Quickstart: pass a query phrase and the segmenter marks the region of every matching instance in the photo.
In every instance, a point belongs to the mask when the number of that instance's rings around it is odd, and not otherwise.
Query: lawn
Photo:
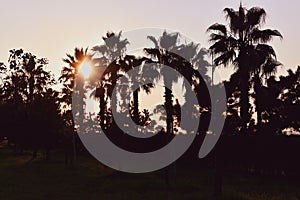
[[[65,200],[124,199],[128,199],[132,200],[139,199],[170,199],[174,200],[181,199],[191,199],[204,200],[211,199],[213,180],[213,169],[196,169],[188,166],[182,167],[176,166],[176,182],[174,177],[175,171],[175,166],[170,166],[171,180],[171,187],[167,188],[164,181],[164,170],[145,174],[128,174],[115,171],[102,165],[94,159],[88,156],[79,156],[75,167],[68,167],[64,165],[64,160],[62,152],[55,152],[52,156],[53,160],[46,162],[40,157],[34,161],[30,162],[31,155],[28,152],[21,156],[13,156],[11,150],[3,147],[0,151],[0,200]],[[277,200],[295,200],[300,199],[300,186],[299,181],[294,181],[289,177],[282,176],[274,177],[266,177],[235,174],[226,172],[224,177],[223,194],[223,199],[234,200],[254,200],[258,199]]]

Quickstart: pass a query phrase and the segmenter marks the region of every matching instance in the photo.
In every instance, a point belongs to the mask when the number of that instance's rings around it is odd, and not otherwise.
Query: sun
[[[79,73],[82,74],[84,78],[89,78],[92,72],[92,66],[90,62],[85,60],[80,66]]]

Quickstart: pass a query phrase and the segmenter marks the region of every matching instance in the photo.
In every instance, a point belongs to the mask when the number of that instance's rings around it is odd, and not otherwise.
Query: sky
[[[212,0],[208,1],[198,0],[154,0],[148,1],[136,0],[116,1],[88,0],[81,1],[69,0],[25,0],[1,0],[0,22],[1,26],[0,49],[0,61],[6,62],[8,58],[8,50],[15,48],[22,48],[40,57],[45,57],[49,59],[49,64],[46,69],[53,71],[57,79],[64,64],[61,59],[68,53],[73,54],[74,47],[92,47],[101,43],[101,38],[108,30],[117,32],[121,30],[125,32],[135,29],[147,27],[155,27],[178,31],[194,41],[201,44],[202,47],[209,48],[209,43],[207,42],[208,36],[206,30],[209,26],[217,22],[227,24],[222,10],[226,7],[231,7],[237,9],[240,3],[240,0]],[[278,29],[284,37],[282,40],[276,39],[271,43],[277,53],[277,58],[284,65],[278,70],[281,75],[288,69],[295,69],[300,63],[298,57],[298,49],[300,45],[300,27],[298,23],[300,16],[299,8],[300,4],[299,0],[243,0],[243,6],[247,8],[254,6],[258,6],[264,8],[267,13],[266,23],[264,28]],[[227,70],[221,71],[221,74],[229,74]]]

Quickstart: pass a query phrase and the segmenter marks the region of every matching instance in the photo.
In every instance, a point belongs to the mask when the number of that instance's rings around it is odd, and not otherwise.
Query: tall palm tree
[[[109,122],[105,118],[105,111],[109,109],[106,108],[108,102],[103,99],[109,98],[115,102],[117,102],[117,94],[113,95],[112,96],[112,92],[115,86],[120,75],[120,71],[125,71],[124,66],[120,65],[120,60],[124,59],[124,54],[126,50],[126,47],[129,43],[127,39],[121,39],[122,34],[121,30],[119,33],[107,32],[105,36],[102,37],[104,44],[95,46],[91,49],[94,53],[94,57],[93,59],[95,63],[106,70],[102,74],[102,75],[96,95],[100,100],[100,115],[101,125],[104,126],[104,121]],[[117,108],[117,104],[113,105],[111,103],[111,108],[112,112],[116,112]],[[108,124],[105,125],[108,126]]]
[[[250,79],[258,70],[262,73],[274,71],[274,68],[279,65],[277,64],[275,50],[267,43],[274,37],[278,37],[283,38],[280,32],[276,30],[266,29],[261,30],[260,28],[265,21],[266,12],[263,8],[255,7],[251,8],[248,10],[241,5],[237,11],[231,8],[225,8],[224,11],[226,15],[226,18],[229,22],[228,26],[217,23],[210,26],[208,29],[211,33],[209,41],[214,43],[210,47],[211,52],[217,57],[214,60],[214,64],[228,66],[231,62],[239,74],[240,78],[239,84],[241,89],[240,113],[243,123],[243,130],[245,130],[250,119],[249,109],[250,107],[249,99]]]
[[[170,52],[177,52],[178,50],[178,45],[179,33],[169,33],[169,34],[165,31],[164,31],[162,36],[158,39],[152,36],[148,36],[148,39],[152,41],[156,47],[152,48],[145,48],[145,52],[153,58],[157,60],[159,64],[166,65],[170,65],[170,60],[172,57],[172,53]],[[172,88],[172,83],[177,81],[179,77],[169,77],[168,71],[166,67],[161,66],[160,72],[163,78],[165,91],[164,94],[165,101],[164,104],[166,111],[167,116],[166,119],[166,131],[167,135],[169,135],[173,134],[173,97],[172,90],[168,88]]]
[[[150,71],[143,65],[146,64],[146,65],[151,63],[151,59],[144,57],[138,57],[130,55],[126,55],[120,62],[123,67],[124,68],[129,69],[127,70],[133,69],[136,67],[141,67],[141,71],[135,71],[135,73],[131,73],[130,79],[133,85],[134,86],[139,85],[144,82],[147,82],[147,79],[152,78],[157,79],[159,76],[157,71],[155,70]],[[133,92],[133,113],[132,113],[135,123],[140,124],[141,121],[139,109],[139,92],[142,91],[146,92],[146,94],[149,94],[154,86],[153,82],[148,84],[143,85],[134,91]]]
[[[67,120],[70,126],[70,131],[72,134],[72,148],[71,163],[76,160],[76,134],[74,125],[74,120],[72,116],[71,114],[70,116],[70,109],[72,103],[72,95],[73,89],[75,85],[75,80],[77,76],[81,81],[83,77],[79,74],[79,70],[80,66],[86,59],[90,59],[90,55],[87,53],[88,49],[79,48],[75,48],[74,52],[74,56],[67,54],[67,58],[64,58],[63,61],[68,64],[68,65],[63,68],[61,72],[61,77],[60,75],[59,80],[62,84],[63,82],[62,95],[63,93],[62,101],[66,104],[68,109],[65,111],[65,115],[63,116],[68,116],[69,118]],[[83,98],[80,98],[81,102],[78,103],[83,106],[78,108],[80,118],[82,118],[84,113],[83,114],[83,109],[84,103]],[[82,97],[84,96],[83,92],[81,91],[79,95]],[[72,105],[73,106],[79,106],[77,105]]]
[[[208,62],[205,60],[206,50],[199,47],[199,45],[192,42],[185,44],[179,44],[179,33],[170,33],[164,32],[162,36],[157,39],[152,36],[147,36],[154,44],[156,48],[146,48],[145,50],[148,55],[157,60],[158,63],[170,66],[176,70],[187,79],[187,82],[192,85],[199,89],[199,85],[203,86],[202,81],[197,78],[199,70],[203,76],[202,78],[207,80],[210,78],[205,75],[207,71],[206,66],[209,66]],[[166,133],[173,133],[173,96],[172,91],[167,88],[171,88],[173,83],[178,81],[178,77],[170,77],[168,71],[164,66],[160,70],[161,75],[163,79],[165,87],[165,106],[167,113],[166,124],[167,122],[167,128]],[[183,82],[182,88],[186,90],[185,95],[186,99],[190,98],[187,95],[191,92],[190,86],[185,85],[186,82]],[[198,90],[200,91],[195,91],[196,93],[204,90]]]

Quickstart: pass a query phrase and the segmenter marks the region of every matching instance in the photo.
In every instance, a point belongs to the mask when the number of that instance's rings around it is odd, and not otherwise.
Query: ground
[[[102,165],[97,161],[88,155],[78,157],[77,164],[73,167],[65,167],[63,153],[58,151],[53,154],[51,161],[45,161],[39,156],[37,160],[30,162],[31,157],[30,152],[26,152],[21,156],[13,156],[12,149],[0,148],[0,200],[81,200],[108,199],[112,200],[131,199],[129,200],[141,199],[145,200],[150,199],[173,199],[171,200],[188,199],[206,200],[211,199],[213,180],[213,169],[189,169],[189,166],[183,167],[176,166],[176,183],[174,179],[175,168],[173,164],[170,169],[172,179],[170,188],[167,188],[164,181],[164,170],[145,174],[128,174],[117,172],[109,168]],[[270,177],[266,177],[235,174],[226,172],[224,177],[223,194],[223,199],[234,200],[295,200],[300,199],[300,182],[284,176]]]

